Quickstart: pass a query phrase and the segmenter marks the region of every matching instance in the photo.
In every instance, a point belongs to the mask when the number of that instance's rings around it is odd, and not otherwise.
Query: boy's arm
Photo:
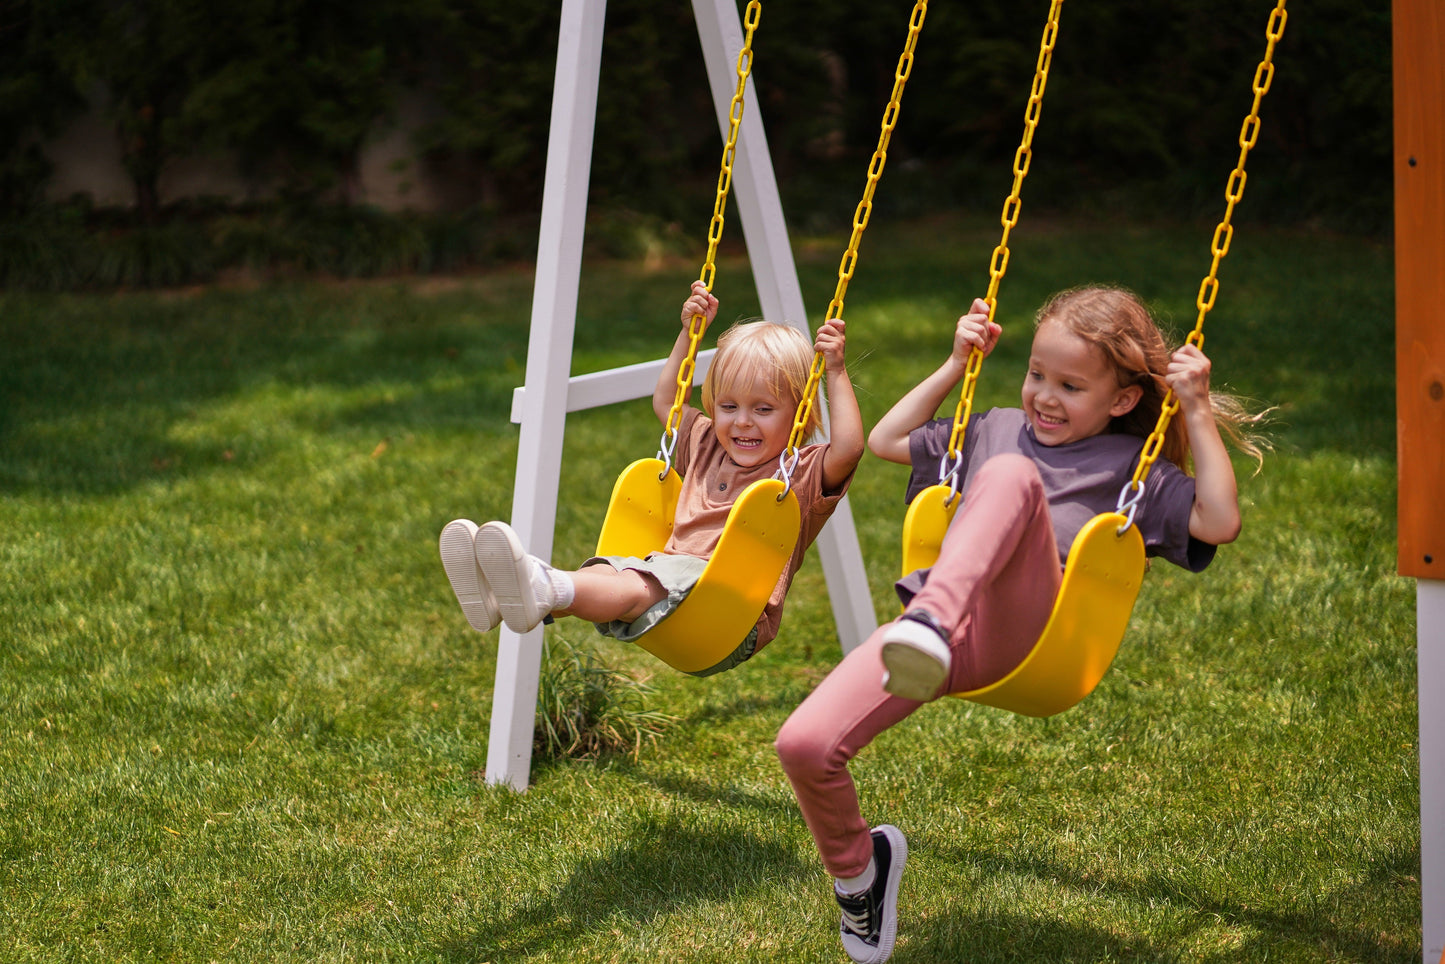
[[[864,451],[864,434],[861,414],[845,361],[845,324],[842,319],[834,319],[826,322],[819,331],[814,349],[824,355],[829,420],[829,446],[824,457],[822,469],[823,492],[833,492],[839,489],[854,471]]]
[[[690,330],[692,317],[701,313],[705,319],[705,327],[715,318],[718,307],[718,299],[709,292],[701,280],[693,282],[691,294],[682,307],[681,316],[682,328],[660,374],[654,389],[653,404],[655,414],[665,427],[676,397],[678,376],[691,344]],[[688,395],[692,389],[689,384]]]
[[[958,320],[952,350],[947,360],[936,370],[902,397],[874,427],[868,438],[868,449],[879,458],[902,464],[910,464],[909,436],[911,432],[933,418],[942,402],[963,381],[970,352],[976,346],[987,355],[996,344],[1002,328],[987,319],[988,307],[981,299],[976,299],[971,307],[971,312]]]
[[[1195,473],[1195,501],[1190,513],[1189,534],[1202,542],[1219,545],[1234,541],[1241,529],[1236,480],[1232,464],[1217,425],[1209,398],[1209,360],[1196,346],[1186,345],[1173,355],[1165,378],[1180,401],[1181,411],[1186,423]]]

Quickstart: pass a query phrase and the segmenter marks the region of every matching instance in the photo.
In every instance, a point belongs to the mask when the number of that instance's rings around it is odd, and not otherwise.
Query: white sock
[[[876,862],[870,857],[869,864],[863,873],[855,877],[849,878],[835,878],[835,890],[842,894],[851,896],[863,893],[872,886],[876,878]]]
[[[575,585],[569,574],[553,567],[533,555],[532,559],[536,566],[534,573],[534,582],[545,580],[546,587],[542,592],[550,590],[551,610],[569,609],[575,598]],[[539,590],[543,587],[533,587]]]

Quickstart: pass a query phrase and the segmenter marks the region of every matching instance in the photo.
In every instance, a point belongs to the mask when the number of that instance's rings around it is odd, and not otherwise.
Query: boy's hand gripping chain
[[[744,106],[744,95],[752,64],[752,39],[760,18],[761,8],[759,0],[751,0],[746,8],[744,20],[745,34],[742,48],[737,59],[737,86],[731,102],[728,137],[723,151],[713,213],[709,228],[707,253],[699,278],[710,292],[715,279],[715,258],[724,227],[724,213],[732,177],[732,169]],[[706,317],[700,313],[692,317],[689,328],[689,349],[680,366],[674,403],[669,412],[657,457],[663,460],[664,467],[658,479],[665,478],[669,470],[682,410],[692,386],[699,346],[706,324]]]
[[[990,280],[985,299],[989,309],[988,320],[993,321],[1000,283],[1007,269],[1009,258],[1008,240],[1012,228],[1017,224],[1021,207],[1021,188],[1031,162],[1031,144],[1039,120],[1053,52],[1057,37],[1060,11],[1064,0],[1052,0],[1042,36],[1035,74],[1024,117],[1024,133],[1014,159],[1012,188],[1001,213],[1002,236],[991,257]],[[957,495],[960,482],[958,471],[961,464],[963,442],[971,412],[976,383],[983,360],[983,352],[975,346],[969,354],[948,448],[940,465],[939,484],[949,483],[953,492],[945,505],[951,505]]]
[[[915,47],[927,13],[927,0],[917,0],[911,14],[906,42],[895,69],[894,85],[882,119],[879,140],[869,165],[863,197],[855,210],[850,239],[840,263],[836,288],[823,322],[841,318],[848,285],[856,269],[859,245],[871,214],[873,197],[887,160],[887,149],[900,112],[902,95],[913,65]],[[784,481],[786,493],[799,457],[798,450],[804,439],[820,381],[826,368],[822,353],[815,353],[808,380],[801,397],[788,443],[780,458],[779,476]]]
[[[1282,36],[1287,22],[1286,0],[1279,0],[1271,14],[1266,29],[1267,46],[1262,60],[1257,67],[1252,84],[1254,95],[1251,111],[1242,124],[1238,142],[1240,148],[1237,163],[1227,182],[1226,195],[1226,210],[1214,233],[1211,245],[1212,259],[1208,274],[1202,281],[1196,299],[1197,321],[1185,342],[1202,350],[1204,322],[1215,301],[1218,291],[1217,271],[1229,248],[1233,232],[1231,221],[1235,206],[1242,197],[1246,181],[1245,165],[1250,150],[1255,146],[1260,130],[1259,112],[1263,96],[1269,91],[1274,71],[1272,59],[1276,45]],[[1121,490],[1117,511],[1127,517],[1121,533],[1132,525],[1137,507],[1143,495],[1143,481],[1159,455],[1171,420],[1179,408],[1179,402],[1172,389],[1166,392],[1156,425],[1146,441],[1133,477]]]

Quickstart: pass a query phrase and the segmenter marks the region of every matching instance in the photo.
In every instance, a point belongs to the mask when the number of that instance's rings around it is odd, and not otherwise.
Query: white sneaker
[[[501,623],[502,619],[498,605],[477,562],[473,540],[479,528],[470,520],[460,519],[448,523],[440,535],[439,546],[442,562],[457,599],[470,625],[479,632],[487,632]]]
[[[504,522],[493,521],[485,524],[478,530],[474,540],[475,558],[492,590],[505,624],[515,632],[524,633],[534,629],[556,606],[556,598],[546,564],[525,552],[514,530]]]
[[[951,655],[947,640],[932,617],[921,611],[911,611],[893,622],[884,632],[881,657],[886,670],[883,681],[883,688],[892,695],[922,702],[935,698],[946,681],[951,665]]]

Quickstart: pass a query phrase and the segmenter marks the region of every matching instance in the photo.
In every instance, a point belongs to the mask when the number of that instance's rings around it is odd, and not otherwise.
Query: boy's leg
[[[618,570],[606,565],[592,565],[572,573],[559,570],[526,552],[515,532],[505,522],[490,521],[475,532],[475,557],[484,582],[489,585],[502,619],[516,632],[528,632],[550,614],[576,616],[595,623],[607,623],[616,620],[632,621],[668,594],[655,577],[635,570]]]
[[[571,615],[596,623],[619,621],[631,623],[654,605],[667,597],[667,592],[655,576],[635,569],[616,569],[606,564],[594,564],[568,574],[575,588],[575,595],[570,605],[557,615]]]
[[[474,539],[476,560],[495,598],[503,621],[516,633],[528,633],[554,610],[564,607],[571,602],[572,586],[566,575],[526,552],[515,532],[503,521],[490,521],[479,528]]]

